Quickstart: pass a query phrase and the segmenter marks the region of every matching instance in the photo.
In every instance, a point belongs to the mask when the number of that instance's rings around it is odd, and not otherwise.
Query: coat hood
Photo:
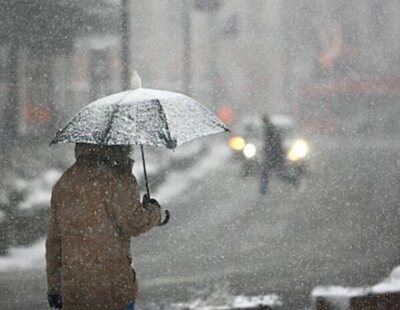
[[[92,144],[82,143],[77,143],[75,147],[75,157],[77,161],[83,160],[95,163],[97,162],[101,162],[115,166],[124,166],[129,165],[131,168],[134,161],[129,158],[129,156],[132,147],[123,145],[109,146],[105,146]]]

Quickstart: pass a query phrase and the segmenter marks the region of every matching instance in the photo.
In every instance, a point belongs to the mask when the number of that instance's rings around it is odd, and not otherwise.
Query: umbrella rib
[[[136,126],[134,127],[135,129],[135,137],[138,137],[138,125],[137,125],[139,120],[138,115],[139,117],[139,104],[136,104]],[[144,143],[139,143],[142,144]]]
[[[116,108],[112,111],[112,114],[108,122],[105,130],[103,136],[102,140],[102,144],[105,145],[107,139],[109,139],[109,137],[108,136],[112,128],[114,121],[116,113],[118,113],[120,106],[121,105],[119,105],[128,94],[124,95],[119,101],[115,103]]]
[[[162,120],[165,124],[165,128],[166,132],[165,139],[167,143],[167,148],[172,149],[176,148],[177,144],[177,140],[172,138],[171,137],[170,129],[169,128],[166,114],[159,100],[156,100],[157,105],[158,103],[159,110],[159,114]]]

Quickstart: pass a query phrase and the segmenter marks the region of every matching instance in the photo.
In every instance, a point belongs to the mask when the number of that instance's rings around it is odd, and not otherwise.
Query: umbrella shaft
[[[143,145],[139,146],[141,147],[142,160],[144,173],[146,189],[148,198],[150,198],[150,194],[148,182],[146,167],[145,161],[144,150]]]

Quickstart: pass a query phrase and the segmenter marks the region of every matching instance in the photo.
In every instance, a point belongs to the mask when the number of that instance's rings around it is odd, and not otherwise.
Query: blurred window
[[[372,39],[375,40],[381,40],[385,34],[386,22],[387,16],[386,12],[385,5],[384,3],[377,3],[376,5],[372,6],[372,10],[371,14],[372,16],[371,20],[372,28],[371,26],[372,32]]]
[[[400,126],[398,121],[400,114],[399,96],[379,94],[367,95],[369,94],[344,94],[346,95],[325,96],[309,98],[304,101],[300,109],[300,113],[303,125],[308,129],[317,133],[325,133],[334,132],[338,134],[351,134],[381,136],[390,136],[399,132]]]
[[[101,97],[108,95],[112,92],[112,88],[110,68],[110,59],[108,50],[101,49],[99,50],[92,50],[91,54],[90,63],[90,95],[92,100],[95,100]]]
[[[197,10],[204,11],[214,11],[219,10],[222,4],[222,0],[195,0],[195,7]]]
[[[8,73],[7,67],[8,51],[9,49],[3,46],[1,47],[0,48],[0,117],[2,117],[3,111],[4,105],[5,107],[5,102],[7,99],[7,95],[8,85],[7,86]]]
[[[54,120],[54,91],[53,66],[53,56],[48,54],[42,50],[31,50],[22,58],[24,63],[23,80],[23,87],[21,87],[22,105],[22,111],[20,127],[21,132],[27,136],[39,138],[45,138],[47,132],[52,128]]]
[[[239,19],[238,14],[234,13],[236,14],[231,14],[227,19],[224,25],[223,30],[223,34],[224,38],[231,39],[232,39],[237,37],[239,32]]]

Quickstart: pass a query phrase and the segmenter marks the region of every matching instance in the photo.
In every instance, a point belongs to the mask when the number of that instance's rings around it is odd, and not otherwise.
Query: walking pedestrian
[[[76,163],[65,172],[53,188],[51,200],[51,213],[46,244],[46,256],[49,306],[53,308],[79,310],[133,309],[138,292],[138,286],[135,271],[132,267],[132,259],[130,253],[130,238],[146,232],[161,222],[160,206],[157,201],[146,196],[140,201],[136,180],[132,173],[133,161],[129,158],[130,146],[104,146],[81,143],[77,143],[75,147]]]
[[[279,175],[281,175],[284,169],[285,161],[284,157],[284,153],[282,141],[282,135],[279,129],[271,122],[270,118],[267,114],[263,116],[263,154],[261,167],[260,188],[260,194],[265,195],[268,189],[269,179],[273,172],[275,172]]]

